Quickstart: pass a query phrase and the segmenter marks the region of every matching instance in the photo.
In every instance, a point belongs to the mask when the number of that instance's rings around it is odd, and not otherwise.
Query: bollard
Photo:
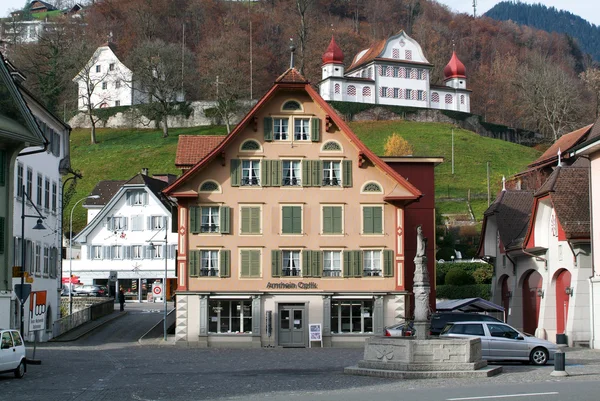
[[[556,376],[561,377],[568,376],[568,374],[565,370],[565,353],[560,349],[555,353],[554,358],[554,370],[551,374],[551,376]]]

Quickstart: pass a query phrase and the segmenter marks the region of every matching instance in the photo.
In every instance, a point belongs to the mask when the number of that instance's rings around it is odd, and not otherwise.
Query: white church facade
[[[341,101],[448,110],[470,112],[470,92],[467,88],[466,68],[453,51],[451,59],[444,69],[444,85],[430,85],[431,70],[435,67],[428,62],[420,45],[402,30],[398,34],[377,43],[355,55],[350,67],[345,71],[343,54],[333,37],[322,59],[322,79],[319,84],[320,94],[326,101]]]

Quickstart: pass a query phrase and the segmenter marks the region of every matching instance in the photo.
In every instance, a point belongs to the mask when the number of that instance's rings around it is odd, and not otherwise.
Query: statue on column
[[[416,255],[414,259],[415,266],[413,282],[413,290],[415,302],[415,307],[414,311],[415,317],[415,325],[417,333],[417,338],[426,338],[428,333],[429,327],[428,319],[429,311],[429,300],[430,286],[427,267],[427,258],[426,254],[427,240],[423,235],[422,225],[417,225],[417,242]]]

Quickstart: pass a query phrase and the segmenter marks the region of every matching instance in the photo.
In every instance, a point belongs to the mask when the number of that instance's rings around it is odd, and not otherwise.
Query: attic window
[[[295,101],[288,101],[283,105],[282,110],[287,111],[294,111],[301,110],[302,108],[299,102]]]
[[[202,183],[200,187],[200,192],[215,192],[219,191],[219,184],[214,181],[207,181],[203,183]]]
[[[364,193],[381,193],[383,192],[382,188],[378,183],[374,182],[367,182],[363,187],[361,192]]]
[[[95,68],[97,73],[100,73],[101,71],[101,67],[100,65],[96,65]]]
[[[247,140],[241,145],[240,150],[243,151],[257,151],[261,149],[260,145],[257,141],[253,140]]]

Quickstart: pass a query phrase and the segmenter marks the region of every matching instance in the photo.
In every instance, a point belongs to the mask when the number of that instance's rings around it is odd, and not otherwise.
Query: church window
[[[461,104],[465,104],[465,97],[466,96],[462,95],[460,97],[460,102]]]
[[[415,68],[411,69],[410,78],[411,79],[417,79],[417,69],[413,69]]]
[[[397,59],[401,58],[400,57],[400,53],[399,49],[394,48],[393,50],[392,48],[392,58]]]
[[[390,66],[389,65],[386,69],[386,77],[393,77],[393,68]]]
[[[453,103],[453,99],[452,95],[448,94],[446,94],[445,97],[445,104],[451,104]]]
[[[362,92],[363,97],[371,97],[371,88],[369,87],[363,87]]]
[[[340,84],[335,84],[334,89],[334,93],[339,94],[340,92]]]
[[[406,99],[411,99],[412,91],[411,89],[406,89]]]
[[[399,93],[400,89],[398,88],[394,88],[394,98],[399,98]]]
[[[302,109],[300,104],[296,101],[288,101],[283,105],[282,110],[291,111],[301,110]]]
[[[412,60],[412,51],[410,50],[405,50],[405,59],[408,60]]]
[[[356,96],[356,87],[353,85],[349,85],[347,88],[347,95],[350,96]]]
[[[378,71],[378,75],[381,76],[385,75],[384,74],[383,71],[383,67],[380,65],[377,66]]]
[[[431,102],[435,103],[439,103],[440,100],[439,95],[437,92],[433,92],[431,95]]]
[[[418,90],[417,93],[417,100],[421,100],[420,101],[424,100],[424,92],[422,90]]]

